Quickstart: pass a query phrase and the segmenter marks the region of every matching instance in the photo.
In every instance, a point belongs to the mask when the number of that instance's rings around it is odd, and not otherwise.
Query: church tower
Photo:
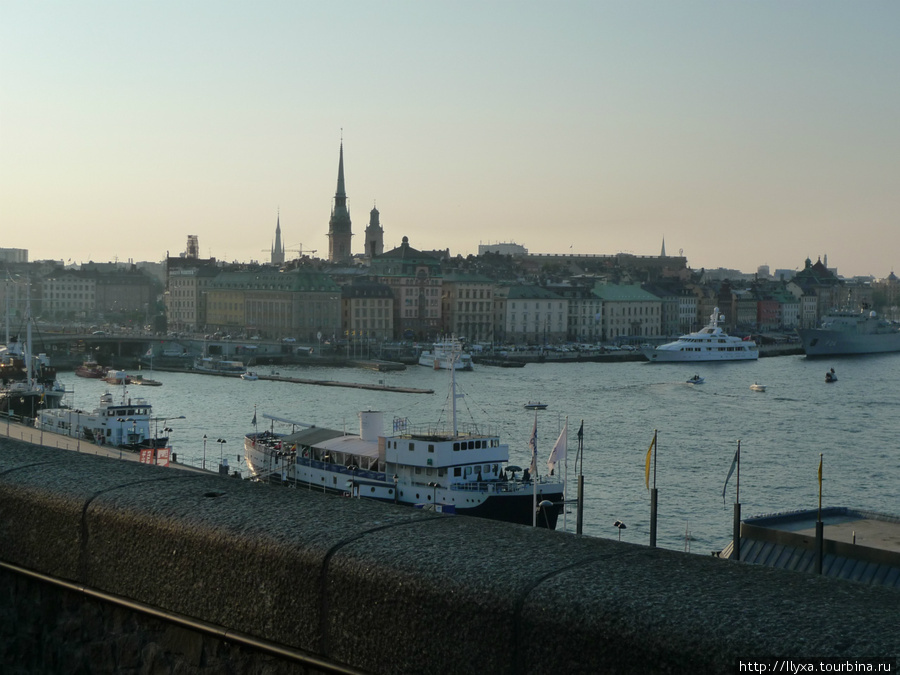
[[[370,220],[365,232],[365,250],[364,255],[368,260],[383,253],[383,230],[380,224],[378,208],[373,207],[370,213]]]
[[[280,210],[277,219],[274,243],[271,250],[271,264],[276,265],[282,265],[285,261],[285,251],[281,236],[280,221]]]
[[[347,198],[345,190],[343,160],[343,145],[341,141],[337,187],[328,231],[329,245],[329,262],[349,262],[351,258],[351,220],[347,204]]]

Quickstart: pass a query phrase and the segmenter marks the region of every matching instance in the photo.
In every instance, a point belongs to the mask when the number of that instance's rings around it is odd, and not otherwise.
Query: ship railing
[[[465,423],[457,425],[457,431],[455,436],[452,427],[446,424],[431,424],[415,425],[409,424],[398,426],[395,430],[394,435],[401,438],[432,439],[438,442],[455,438],[468,438],[499,437],[499,426],[487,424]]]
[[[530,479],[526,481],[516,480],[476,481],[450,484],[449,489],[464,492],[511,493],[529,491],[533,489],[533,481]],[[556,484],[560,482],[554,477],[547,476],[538,478],[537,482],[538,486]]]

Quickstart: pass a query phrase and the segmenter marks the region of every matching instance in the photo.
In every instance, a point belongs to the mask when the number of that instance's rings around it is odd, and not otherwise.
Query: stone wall
[[[303,668],[290,655],[309,653],[324,662],[372,673],[556,673],[736,672],[737,659],[772,656],[896,657],[900,650],[900,633],[896,626],[900,592],[675,552],[476,519],[436,515],[412,509],[130,463],[0,440],[0,562],[8,566],[1,580],[0,629],[5,663],[21,663],[17,672],[35,672],[28,661],[38,648],[56,655],[40,670],[78,672],[85,655],[103,665],[91,672],[281,672],[275,668]],[[72,583],[75,590],[57,590],[42,582],[10,578],[11,565]],[[93,598],[107,595],[158,613],[152,622]],[[238,637],[264,649],[237,649]],[[25,647],[9,645],[11,636],[25,637]]]

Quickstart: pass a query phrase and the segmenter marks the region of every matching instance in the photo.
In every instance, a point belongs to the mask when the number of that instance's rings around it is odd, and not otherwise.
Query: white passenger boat
[[[509,447],[501,442],[498,431],[475,425],[462,429],[457,425],[456,410],[455,369],[451,368],[451,427],[413,426],[404,418],[394,418],[390,433],[383,432],[382,413],[373,411],[359,412],[359,434],[328,429],[267,415],[272,424],[271,430],[246,434],[244,445],[245,459],[253,475],[259,480],[273,480],[328,492],[413,506],[422,506],[443,512],[470,515],[529,525],[535,524],[554,529],[563,506],[563,483],[554,476],[529,476],[529,470],[517,479],[518,467],[508,466]],[[275,422],[291,425],[291,433],[276,433]]]
[[[193,371],[202,373],[239,376],[246,372],[246,368],[243,361],[227,360],[211,357],[204,357],[196,360],[193,366]]]
[[[168,436],[158,437],[158,429],[151,430],[151,421],[158,422],[152,415],[152,406],[144,398],[131,398],[123,386],[121,400],[116,403],[110,391],[101,395],[98,407],[91,411],[63,408],[46,409],[39,411],[35,420],[35,428],[104,445],[135,450],[166,447],[168,443]]]
[[[719,325],[724,319],[717,306],[711,315],[709,324],[700,331],[681,336],[678,340],[656,347],[643,347],[641,351],[650,362],[683,362],[757,360],[759,354],[756,342],[728,335]]]
[[[760,392],[765,392],[766,390],[766,385],[757,383],[755,382],[754,384],[750,385],[750,389],[753,391]]]
[[[455,370],[473,370],[473,363],[471,355],[463,351],[461,342],[457,339],[451,337],[434,343],[431,350],[423,351],[419,358],[419,364],[436,369],[449,369],[451,363],[455,364]]]

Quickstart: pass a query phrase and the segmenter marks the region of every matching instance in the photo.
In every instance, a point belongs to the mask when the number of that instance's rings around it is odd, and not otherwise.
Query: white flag
[[[566,420],[563,428],[550,454],[548,461],[548,470],[550,474],[553,474],[556,464],[565,460],[567,448],[567,427],[568,421]]]

